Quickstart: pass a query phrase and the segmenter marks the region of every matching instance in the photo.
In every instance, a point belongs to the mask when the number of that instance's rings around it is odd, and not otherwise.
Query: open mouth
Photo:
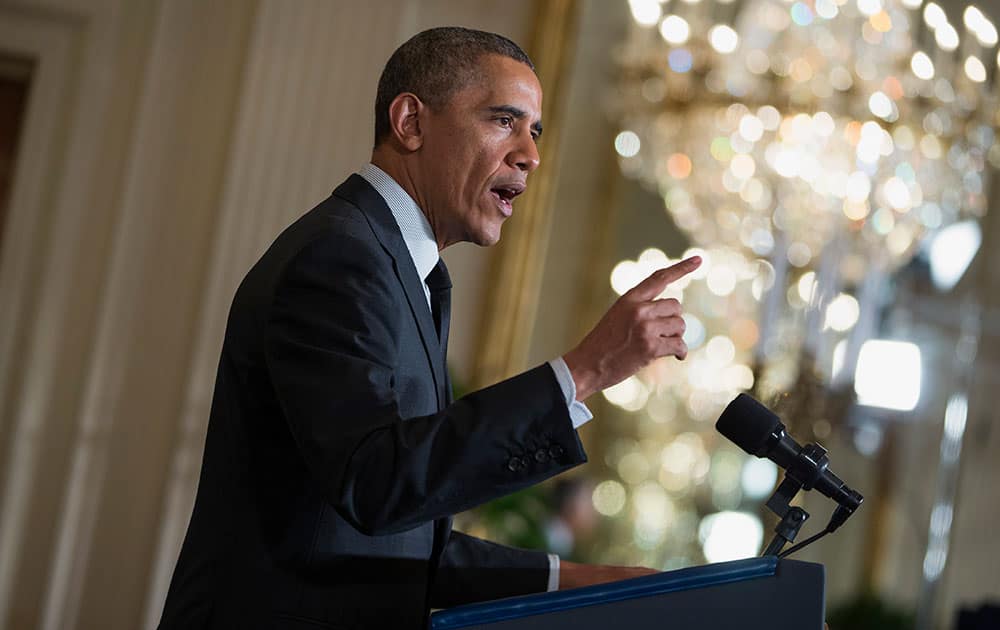
[[[506,184],[492,187],[490,191],[502,213],[506,217],[511,216],[513,199],[522,193],[525,188],[523,184]]]

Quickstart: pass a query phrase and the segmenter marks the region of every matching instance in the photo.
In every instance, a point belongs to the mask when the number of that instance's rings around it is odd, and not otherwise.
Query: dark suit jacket
[[[382,197],[357,174],[281,234],[241,283],[231,308],[216,383],[196,503],[166,602],[160,628],[422,628],[429,608],[545,590],[548,571],[546,554],[512,549],[451,531],[450,515],[538,482],[586,460],[552,369],[546,364],[452,403],[443,349],[419,279],[396,223]]]

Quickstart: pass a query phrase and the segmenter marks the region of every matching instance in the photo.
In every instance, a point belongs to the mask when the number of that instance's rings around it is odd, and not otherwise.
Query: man
[[[619,382],[656,357],[686,355],[679,303],[656,299],[669,282],[698,267],[697,258],[657,272],[617,302],[581,344],[561,358],[453,402],[445,368],[451,284],[437,252],[461,240],[492,246],[539,159],[541,89],[525,52],[502,36],[446,27],[420,33],[395,51],[381,76],[376,103],[376,141],[371,163],[336,189],[333,195],[286,230],[251,270],[237,291],[226,330],[195,507],[167,599],[160,628],[422,628],[431,608],[631,577],[649,570],[564,564],[546,554],[512,549],[452,531],[450,515],[543,480],[586,460],[575,429],[591,417],[581,402],[593,392]]]

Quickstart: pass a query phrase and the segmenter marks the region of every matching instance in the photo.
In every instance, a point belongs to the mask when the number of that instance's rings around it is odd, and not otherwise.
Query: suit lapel
[[[397,278],[401,284],[416,322],[433,376],[439,408],[447,405],[445,391],[447,379],[443,358],[443,350],[425,297],[423,280],[418,275],[397,223],[383,198],[364,178],[354,173],[334,191],[334,195],[349,201],[361,210],[382,246],[392,258]]]

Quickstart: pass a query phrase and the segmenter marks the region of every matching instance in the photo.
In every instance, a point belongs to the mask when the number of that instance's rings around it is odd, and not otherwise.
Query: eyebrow
[[[491,106],[488,108],[491,113],[505,113],[510,115],[519,120],[524,118],[527,116],[527,112],[511,105],[502,105],[498,106]],[[543,128],[542,123],[539,121],[533,124],[531,128],[536,134],[536,138],[541,137]]]

